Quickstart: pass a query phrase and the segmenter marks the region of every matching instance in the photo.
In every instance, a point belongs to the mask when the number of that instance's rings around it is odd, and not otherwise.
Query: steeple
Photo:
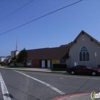
[[[16,51],[18,51],[18,47],[17,38],[16,41]]]

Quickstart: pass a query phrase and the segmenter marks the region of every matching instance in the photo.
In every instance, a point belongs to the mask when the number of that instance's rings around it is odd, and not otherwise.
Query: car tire
[[[92,76],[96,76],[97,74],[97,73],[93,71],[91,74]]]
[[[76,72],[72,70],[71,73],[71,75],[74,75],[75,73]]]

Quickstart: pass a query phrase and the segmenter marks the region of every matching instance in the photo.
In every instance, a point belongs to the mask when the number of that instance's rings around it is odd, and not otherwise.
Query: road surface
[[[22,71],[10,70],[0,68],[0,100],[53,100],[51,99],[61,95],[76,93],[85,92],[91,92],[93,91],[100,92],[100,76],[91,76],[75,75],[61,74],[37,72]]]

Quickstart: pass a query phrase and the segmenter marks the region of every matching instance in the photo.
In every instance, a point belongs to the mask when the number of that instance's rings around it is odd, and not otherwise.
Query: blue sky
[[[18,42],[18,49],[19,51],[23,49],[23,48],[30,49],[42,48],[51,47],[55,47],[59,46],[63,44],[66,44],[74,40],[79,33],[80,33],[82,29],[98,40],[100,40],[100,0],[82,0],[81,2],[75,5],[68,7],[50,15],[33,22],[21,27],[2,35],[0,35],[0,47],[1,45],[0,52],[0,56],[7,56],[11,54],[11,51],[15,50],[16,44],[16,38]],[[1,34],[9,30],[21,25],[34,19],[44,15],[55,10],[65,6],[73,3],[79,1],[79,0],[8,0],[0,0],[0,34]],[[12,14],[15,11],[20,8],[21,7],[23,8],[19,10],[16,13]],[[29,3],[27,6],[23,7],[23,5],[27,4],[27,3]],[[29,2],[31,1],[33,1],[30,3]]]

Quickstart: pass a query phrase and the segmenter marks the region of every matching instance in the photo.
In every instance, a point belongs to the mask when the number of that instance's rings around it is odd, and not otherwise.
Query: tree
[[[25,65],[27,61],[27,51],[25,49],[25,48],[21,51],[20,52],[18,55],[17,63],[18,62],[23,63]]]
[[[15,56],[11,58],[9,65],[12,64],[15,66],[15,62],[16,63],[18,58],[16,57],[18,56]]]
[[[16,62],[17,60],[17,56],[13,57],[12,57],[10,62]]]

